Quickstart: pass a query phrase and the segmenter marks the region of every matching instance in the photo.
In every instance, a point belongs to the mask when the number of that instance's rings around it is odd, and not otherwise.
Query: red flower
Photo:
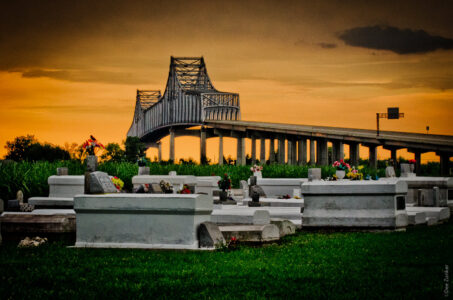
[[[233,236],[232,238],[231,236],[231,242],[236,242],[237,240],[237,238]]]

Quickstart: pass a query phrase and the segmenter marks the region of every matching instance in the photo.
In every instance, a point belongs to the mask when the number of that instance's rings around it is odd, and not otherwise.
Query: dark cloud
[[[146,83],[148,84],[152,82],[149,78],[146,81],[147,76],[143,76],[143,74],[137,74],[121,72],[98,71],[90,70],[54,70],[32,69],[34,70],[22,71],[22,77],[29,78],[45,77],[54,79],[77,82],[97,82],[119,84],[142,84]]]
[[[339,38],[349,45],[359,47],[381,50],[388,50],[400,54],[424,53],[434,51],[438,49],[453,49],[453,39],[432,35],[423,30],[400,29],[396,27],[386,26],[377,26],[358,27],[349,29],[339,34]]]
[[[333,43],[319,42],[321,43],[318,43],[316,44],[322,48],[327,49],[332,49],[337,47],[337,44]]]

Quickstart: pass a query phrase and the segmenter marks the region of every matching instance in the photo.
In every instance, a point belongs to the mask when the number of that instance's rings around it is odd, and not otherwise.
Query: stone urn
[[[224,202],[227,201],[228,197],[228,192],[224,190],[223,190],[219,192],[219,197],[220,201]]]
[[[344,179],[344,178],[346,174],[344,170],[336,170],[336,175],[338,179]]]
[[[98,157],[95,155],[88,155],[86,159],[86,168],[87,172],[95,172],[97,170],[98,162]]]
[[[415,164],[410,164],[410,169],[411,173],[414,173],[415,168]]]

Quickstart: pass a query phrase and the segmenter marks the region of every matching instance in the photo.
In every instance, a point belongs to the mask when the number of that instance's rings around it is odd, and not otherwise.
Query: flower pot
[[[98,162],[98,157],[95,155],[88,155],[86,159],[86,170],[89,172],[95,172],[97,170]]]
[[[258,178],[262,178],[262,172],[261,171],[257,171],[253,173],[253,177],[254,176]]]
[[[228,196],[228,192],[226,191],[220,191],[219,193],[219,197],[220,201],[224,202],[225,201],[227,200]]]
[[[414,173],[415,168],[415,164],[410,164],[410,169],[411,173]]]
[[[345,171],[343,170],[337,170],[336,173],[337,178],[339,179],[343,179],[345,176]]]

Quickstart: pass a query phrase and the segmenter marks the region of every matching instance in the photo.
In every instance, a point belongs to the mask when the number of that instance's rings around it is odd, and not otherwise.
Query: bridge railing
[[[203,109],[202,113],[202,117],[203,121],[214,120],[240,120],[240,109],[239,94],[233,93],[228,93],[210,92],[208,93],[201,93],[201,100]]]

